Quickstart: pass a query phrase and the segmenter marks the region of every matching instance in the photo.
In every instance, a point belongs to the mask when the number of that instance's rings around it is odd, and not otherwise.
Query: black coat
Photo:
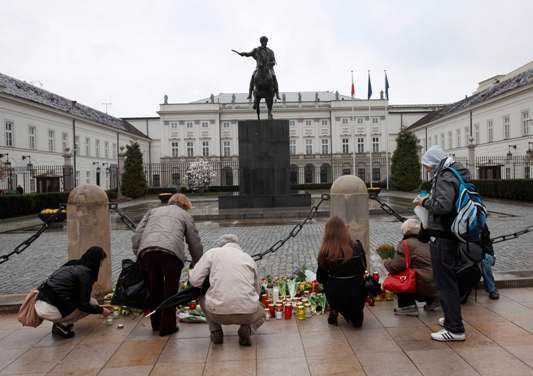
[[[353,247],[354,251],[354,256],[347,261],[341,260],[338,262],[325,266],[319,265],[317,271],[317,281],[323,284],[328,302],[331,308],[339,312],[349,321],[355,323],[362,320],[362,313],[367,295],[364,279],[366,261],[363,248],[358,244]]]
[[[90,299],[91,298],[92,286],[95,281],[94,271],[86,265],[67,263],[54,272],[39,288],[39,294],[37,299],[44,301],[58,308],[63,318],[73,312],[75,309],[79,309],[83,312],[90,314],[99,314],[103,312],[102,307],[91,304]]]

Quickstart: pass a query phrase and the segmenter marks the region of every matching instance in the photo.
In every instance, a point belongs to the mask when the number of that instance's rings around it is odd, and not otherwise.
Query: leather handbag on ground
[[[391,291],[395,293],[416,293],[416,274],[415,270],[411,269],[411,257],[409,248],[405,239],[402,242],[405,258],[405,262],[406,266],[405,270],[395,274],[389,274],[384,280],[382,285],[383,289]]]
[[[111,303],[112,304],[126,306],[132,308],[144,309],[148,296],[148,289],[144,279],[144,275],[140,268],[138,263],[129,259],[124,259],[122,262],[122,270],[118,278]]]
[[[44,320],[38,316],[35,309],[35,305],[39,291],[36,289],[32,289],[27,295],[24,300],[19,310],[17,318],[20,323],[24,326],[34,327],[38,327]]]

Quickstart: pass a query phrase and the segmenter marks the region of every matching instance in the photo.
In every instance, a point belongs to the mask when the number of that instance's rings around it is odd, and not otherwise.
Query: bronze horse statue
[[[256,111],[258,119],[260,121],[260,101],[264,98],[267,106],[268,112],[268,120],[273,119],[272,112],[273,103],[273,99],[275,94],[275,90],[273,78],[271,73],[271,69],[265,66],[259,66],[254,76],[253,81],[254,84],[253,95],[254,100],[253,107]]]

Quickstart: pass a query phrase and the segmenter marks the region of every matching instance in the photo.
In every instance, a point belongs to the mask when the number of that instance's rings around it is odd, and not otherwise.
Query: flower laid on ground
[[[379,246],[376,249],[377,254],[383,259],[388,259],[393,258],[395,253],[395,249],[393,245],[389,244],[383,244]]]
[[[52,222],[63,222],[66,218],[66,210],[64,209],[55,209],[48,208],[41,210],[41,211],[38,215],[39,218],[44,221],[49,221],[51,216],[56,216],[53,220]]]

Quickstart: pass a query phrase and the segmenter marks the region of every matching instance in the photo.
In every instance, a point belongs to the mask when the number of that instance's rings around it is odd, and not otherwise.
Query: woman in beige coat
[[[384,261],[385,268],[391,273],[394,274],[405,270],[405,256],[402,241],[405,240],[409,249],[411,257],[411,268],[415,270],[417,276],[416,283],[416,293],[412,294],[397,294],[398,302],[398,307],[394,311],[396,315],[418,316],[418,309],[415,301],[421,301],[426,302],[424,309],[429,310],[435,310],[438,306],[438,301],[437,297],[438,293],[433,274],[429,244],[419,240],[420,228],[420,224],[418,220],[414,219],[408,219],[402,224],[401,228],[403,235],[403,239],[398,243],[394,257]]]

